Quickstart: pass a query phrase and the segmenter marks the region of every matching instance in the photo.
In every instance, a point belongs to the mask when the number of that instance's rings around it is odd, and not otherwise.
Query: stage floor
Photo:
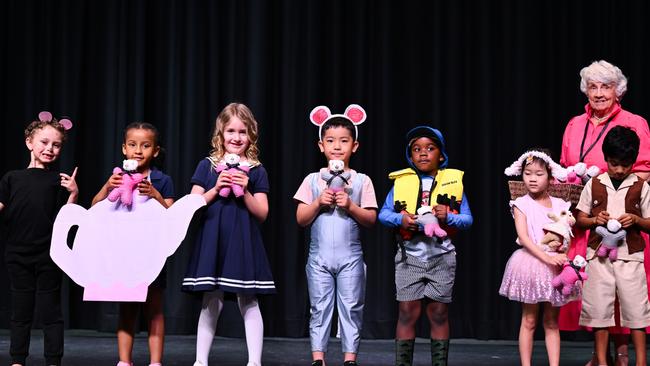
[[[68,330],[65,337],[65,354],[62,365],[69,366],[114,366],[117,362],[116,340],[113,334],[84,330]],[[511,365],[519,365],[517,343],[513,341],[482,341],[466,339],[451,339],[449,364],[454,366]],[[292,365],[310,366],[310,353],[309,340],[305,338],[265,338],[262,365],[269,366]],[[213,343],[210,359],[210,366],[241,366],[247,363],[245,339],[216,337]],[[170,335],[165,338],[164,366],[191,366],[194,360],[195,350],[195,335]],[[359,364],[368,366],[394,365],[394,340],[362,340],[359,358]],[[583,366],[591,355],[592,346],[591,342],[562,342],[561,366]],[[32,335],[31,350],[27,365],[43,365],[43,343],[41,330],[35,330]],[[149,362],[145,333],[138,333],[134,348],[134,362],[136,366],[147,366]],[[430,365],[429,344],[427,339],[416,339],[414,365]],[[327,359],[330,365],[341,365],[340,341],[332,337]],[[9,334],[7,330],[0,330],[0,365],[8,365]],[[546,353],[543,342],[537,340],[535,344],[533,364],[540,365],[547,364]],[[634,355],[631,349],[630,365],[634,364]]]

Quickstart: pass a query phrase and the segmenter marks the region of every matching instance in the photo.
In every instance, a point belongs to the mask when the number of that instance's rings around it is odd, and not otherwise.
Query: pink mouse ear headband
[[[359,105],[355,104],[351,104],[345,110],[344,114],[332,114],[329,108],[325,106],[318,106],[313,109],[310,114],[310,120],[314,125],[319,126],[318,136],[320,141],[322,134],[322,126],[329,120],[336,117],[341,117],[347,119],[354,125],[356,138],[354,139],[358,139],[358,132],[357,125],[359,125],[365,121],[367,116],[365,110]]]
[[[43,111],[38,114],[38,120],[42,122],[52,122],[54,119],[51,113],[47,111]],[[58,123],[62,125],[62,126],[66,131],[71,129],[73,125],[72,121],[68,118],[64,118],[59,120],[58,119]]]

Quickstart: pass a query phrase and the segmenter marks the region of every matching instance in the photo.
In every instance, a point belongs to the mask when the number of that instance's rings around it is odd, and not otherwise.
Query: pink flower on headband
[[[38,114],[38,117],[39,121],[46,122],[50,122],[54,119],[51,113],[47,111],[43,111]],[[72,121],[68,118],[64,118],[58,121],[66,131],[71,129],[73,125]]]

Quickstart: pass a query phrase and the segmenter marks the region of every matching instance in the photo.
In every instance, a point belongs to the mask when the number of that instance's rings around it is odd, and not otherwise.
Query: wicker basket
[[[584,186],[580,185],[563,183],[550,184],[548,191],[550,196],[560,198],[571,203],[573,208],[577,204]],[[523,181],[508,181],[509,189],[512,201],[513,200],[528,193],[524,185]]]

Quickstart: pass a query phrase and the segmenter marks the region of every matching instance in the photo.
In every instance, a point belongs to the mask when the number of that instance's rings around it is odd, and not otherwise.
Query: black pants
[[[11,251],[9,244],[5,253],[6,264],[9,275],[11,294],[11,335],[10,354],[13,362],[24,365],[29,352],[30,336],[35,306],[43,320],[44,344],[44,354],[47,365],[60,365],[63,354],[63,321],[60,295],[62,276],[60,269],[53,263],[49,255],[49,249],[38,253],[19,253]]]

